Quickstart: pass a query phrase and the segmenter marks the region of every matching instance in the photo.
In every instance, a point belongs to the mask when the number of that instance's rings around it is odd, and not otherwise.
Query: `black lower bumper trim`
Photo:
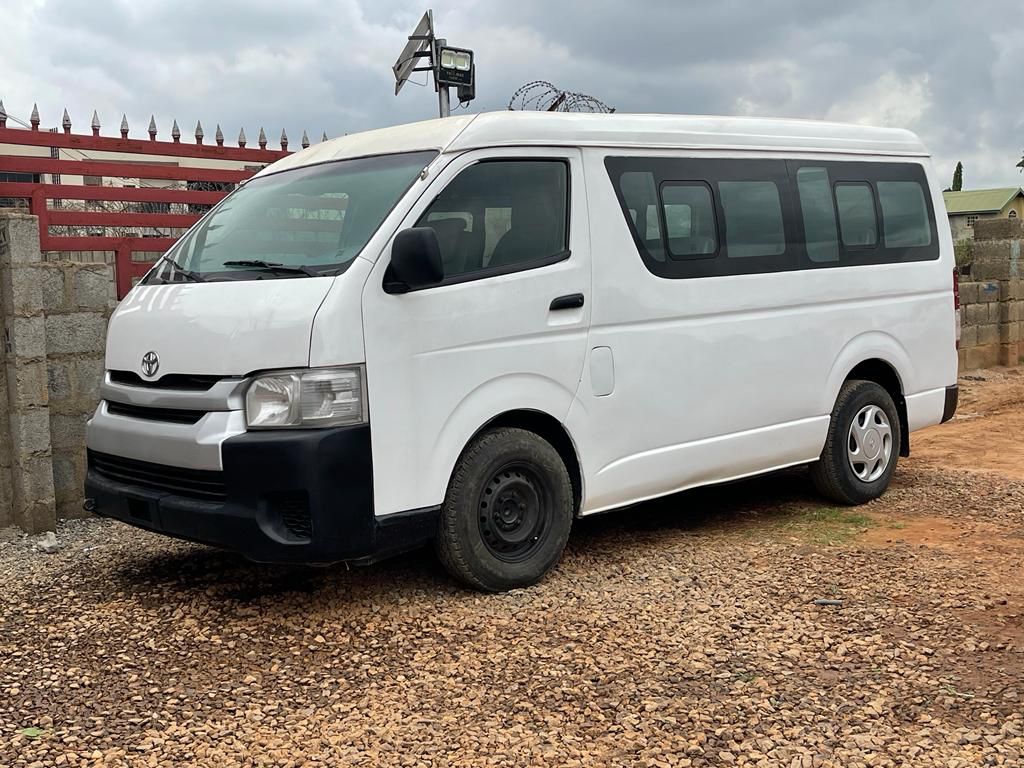
[[[959,389],[958,385],[954,384],[945,388],[945,399],[944,410],[942,418],[942,424],[953,418],[957,409]]]
[[[370,432],[368,425],[335,429],[252,432],[226,440],[222,447],[224,499],[199,498],[150,484],[148,475],[111,477],[90,464],[85,492],[98,514],[167,535],[233,550],[253,560],[263,562],[322,564],[336,562],[370,562],[423,544],[433,536],[437,518],[437,508],[417,510],[379,518],[374,516]]]

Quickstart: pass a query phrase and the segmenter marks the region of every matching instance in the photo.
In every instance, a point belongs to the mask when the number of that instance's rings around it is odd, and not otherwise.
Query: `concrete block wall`
[[[1018,365],[1024,361],[1024,266],[1021,262],[1021,253],[1024,242],[1024,221],[1009,219],[976,221],[971,278],[960,283],[962,318],[960,356],[960,368],[966,370],[1003,365]]]
[[[39,249],[38,223],[35,216],[0,213],[0,292],[2,296],[3,376],[0,399],[0,526],[14,524],[30,532],[53,530],[57,517],[80,516],[85,468],[84,425],[96,406],[102,373],[106,325],[115,303],[113,266],[109,265],[44,261]]]
[[[6,304],[0,304],[0,528],[14,524],[13,507],[12,464],[13,460],[9,410],[6,381],[7,361],[7,348],[12,346],[8,330]],[[0,221],[0,263],[8,248],[8,233],[4,224]],[[4,274],[0,265],[0,277]],[[0,296],[0,303],[4,298]]]
[[[44,297],[45,325],[47,348],[47,387],[49,402],[49,419],[56,512],[58,517],[74,517],[82,514],[82,490],[85,478],[85,423],[94,411],[99,400],[99,386],[104,372],[104,351],[107,321],[115,303],[115,282],[111,264],[46,263],[45,270],[50,289]]]

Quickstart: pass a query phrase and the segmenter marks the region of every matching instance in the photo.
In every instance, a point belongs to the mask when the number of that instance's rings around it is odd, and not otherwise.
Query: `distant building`
[[[974,238],[973,226],[978,219],[1008,218],[1024,218],[1024,191],[1019,187],[952,192],[947,190],[943,194],[952,235],[954,242]]]

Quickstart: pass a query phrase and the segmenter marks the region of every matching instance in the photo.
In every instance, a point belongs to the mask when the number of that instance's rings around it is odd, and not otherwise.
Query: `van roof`
[[[907,130],[808,120],[766,118],[617,113],[609,114],[502,111],[429,120],[357,133],[324,142],[284,158],[265,169],[262,173],[349,158],[421,150],[456,152],[477,148],[507,146],[586,146],[650,148],[783,150],[789,152],[830,152],[875,155],[927,156],[927,151],[916,135]]]

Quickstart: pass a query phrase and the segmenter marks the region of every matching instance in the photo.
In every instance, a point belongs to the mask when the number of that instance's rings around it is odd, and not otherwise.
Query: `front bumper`
[[[372,463],[369,425],[320,430],[288,430],[244,433],[225,440],[221,446],[222,471],[200,471],[140,462],[90,451],[85,493],[98,514],[166,535],[230,549],[259,562],[323,564],[342,561],[370,562],[422,544],[434,535],[437,509],[416,510],[380,518],[373,515]]]

